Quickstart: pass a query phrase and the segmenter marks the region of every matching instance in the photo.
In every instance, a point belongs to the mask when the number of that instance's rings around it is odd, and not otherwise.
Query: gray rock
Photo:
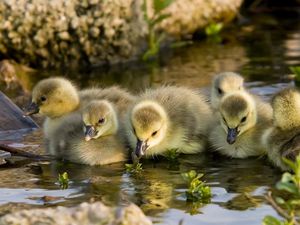
[[[148,225],[153,224],[143,213],[136,205],[132,204],[128,206],[120,208],[113,208],[106,206],[100,202],[94,203],[83,203],[78,206],[70,208],[63,207],[59,206],[55,208],[24,210],[6,215],[0,218],[0,225],[41,225],[39,224],[48,225],[52,224],[59,225],[86,225],[84,224],[93,225],[105,224],[110,225]]]

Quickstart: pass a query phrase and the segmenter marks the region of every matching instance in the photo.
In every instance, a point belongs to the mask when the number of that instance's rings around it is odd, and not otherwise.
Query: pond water
[[[272,166],[263,158],[255,158],[240,160],[208,155],[180,156],[177,162],[169,162],[163,159],[152,161],[143,161],[144,170],[140,176],[134,176],[126,173],[123,164],[116,164],[99,167],[94,167],[60,162],[42,163],[17,160],[12,164],[0,168],[0,214],[4,214],[10,211],[22,208],[45,207],[60,205],[71,206],[84,201],[95,200],[100,200],[110,205],[123,205],[130,201],[135,203],[157,224],[222,224],[227,225],[242,224],[247,225],[260,224],[263,217],[267,215],[276,215],[275,211],[266,203],[264,196],[280,178],[281,172]],[[148,64],[141,63],[129,65],[118,65],[107,68],[96,68],[90,71],[79,72],[65,71],[61,73],[76,81],[79,86],[83,87],[95,85],[105,86],[118,84],[136,92],[140,91],[147,87],[153,87],[163,84],[177,84],[207,90],[214,74],[223,71],[235,71],[241,73],[246,79],[248,88],[253,92],[268,99],[271,95],[282,88],[293,84],[288,78],[289,66],[300,64],[300,23],[298,18],[286,20],[265,15],[257,18],[247,25],[230,29],[224,35],[224,43],[217,44],[206,41],[196,42],[183,48],[173,49],[163,53],[159,62]],[[180,174],[192,169],[205,174],[204,180],[211,186],[213,195],[211,203],[202,205],[186,203],[184,196],[186,185]],[[40,71],[36,76],[21,78],[21,86],[29,92],[33,84],[41,79],[50,75],[60,75],[55,72]],[[33,135],[29,135],[23,143],[41,151],[42,147],[37,147],[42,141],[42,137],[40,133]],[[57,181],[58,173],[68,172],[71,182],[69,188],[61,191]],[[7,90],[6,94],[17,100],[19,94]]]

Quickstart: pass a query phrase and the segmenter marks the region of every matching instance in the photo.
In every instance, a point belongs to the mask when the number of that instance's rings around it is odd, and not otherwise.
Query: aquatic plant
[[[198,202],[206,203],[210,202],[210,200],[211,196],[212,196],[210,187],[206,185],[206,183],[205,182],[200,180],[204,175],[205,174],[196,174],[198,173],[194,170],[191,170],[191,171],[184,173],[181,174],[184,180],[187,181],[188,185],[188,190],[185,192],[187,201],[195,202],[199,201]]]
[[[135,162],[131,164],[125,164],[126,171],[129,173],[134,174],[138,174],[142,172],[143,171],[142,164],[143,163]]]
[[[289,68],[291,71],[295,76],[294,81],[295,79],[295,83],[298,87],[300,84],[300,66],[295,66],[293,67],[289,67]]]
[[[58,181],[60,185],[61,189],[67,189],[69,184],[69,181],[68,174],[69,173],[65,172],[62,174],[58,174]]]
[[[178,159],[178,157],[180,153],[179,154],[178,149],[168,149],[165,155],[164,156],[168,159],[166,160],[173,161],[177,161]]]
[[[158,34],[156,30],[156,26],[164,20],[170,16],[170,14],[163,13],[162,11],[170,5],[174,0],[153,0],[152,4],[153,6],[153,15],[151,16],[149,15],[148,6],[148,0],[143,0],[142,10],[144,15],[144,20],[146,21],[148,28],[148,49],[143,55],[143,60],[147,60],[157,54],[159,50],[161,42],[165,39],[165,35],[162,33]]]
[[[220,43],[222,40],[222,36],[221,38],[220,33],[223,27],[223,23],[217,23],[213,22],[211,23],[207,26],[205,28],[205,33],[209,40],[210,40],[216,43]]]
[[[269,192],[266,198],[271,205],[276,211],[278,214],[284,218],[284,220],[280,220],[274,217],[270,216],[266,216],[263,220],[263,225],[300,225],[300,218],[296,214],[296,210],[299,210],[300,204],[300,154],[294,162],[287,159],[283,158],[283,161],[290,167],[293,172],[293,174],[286,172],[283,174],[281,179],[276,185],[276,189],[281,191],[289,197],[284,198],[277,196],[275,198],[272,196],[272,192]]]

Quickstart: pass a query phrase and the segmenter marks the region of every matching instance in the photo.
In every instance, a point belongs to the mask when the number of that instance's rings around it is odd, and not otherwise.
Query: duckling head
[[[134,107],[132,111],[130,120],[132,125],[132,131],[137,139],[135,153],[138,157],[142,157],[148,149],[150,149],[156,146],[162,142],[166,135],[167,128],[168,124],[168,118],[166,113],[162,106],[155,102],[151,101],[142,101]]]
[[[257,118],[255,103],[249,94],[242,92],[234,92],[229,94],[224,96],[224,97],[221,101],[219,108],[220,120],[222,126],[227,134],[227,141],[229,144],[233,144],[239,136],[249,129],[255,125]]]
[[[100,137],[101,136],[111,135],[116,133],[118,129],[118,125],[117,116],[112,104],[105,100],[101,100],[96,101],[93,101],[86,106],[83,110],[82,115],[83,122],[84,124],[85,140],[88,141],[92,139],[96,139]]]
[[[41,81],[35,86],[32,92],[32,101],[25,111],[25,115],[30,115],[34,114],[39,113],[48,117],[52,118],[59,117],[75,110],[79,105],[79,98],[78,93],[76,88],[69,80],[62,78],[49,78]]]
[[[237,91],[244,90],[244,78],[239,75],[233,72],[224,72],[219,74],[218,74],[213,81],[211,92],[211,104],[213,108],[217,108],[219,104],[222,97],[226,94]]]
[[[290,130],[296,127],[300,127],[300,94],[297,90],[292,88],[288,88],[283,90],[279,92],[274,96],[272,101],[273,113],[274,125],[278,127],[283,130]]]

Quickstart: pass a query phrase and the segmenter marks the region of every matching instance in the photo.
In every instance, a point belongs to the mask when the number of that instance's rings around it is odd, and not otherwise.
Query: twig
[[[270,190],[265,198],[269,202],[279,215],[288,220],[292,220],[293,218],[284,211],[275,201],[272,196],[272,192]],[[294,225],[300,225],[297,221],[293,220]]]
[[[43,155],[39,155],[28,152],[12,147],[5,144],[1,144],[0,142],[0,149],[8,152],[12,154],[13,155],[20,156],[40,161],[41,160],[45,160],[45,161],[53,159],[51,158],[53,157]]]

